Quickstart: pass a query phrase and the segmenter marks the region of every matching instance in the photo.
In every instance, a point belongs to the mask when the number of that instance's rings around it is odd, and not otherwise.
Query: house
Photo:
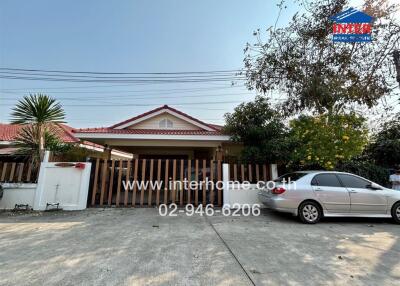
[[[53,131],[62,142],[68,144],[74,144],[80,147],[93,151],[100,157],[104,151],[104,146],[84,140],[82,141],[74,135],[74,128],[64,124],[58,124]],[[9,124],[0,124],[0,157],[6,157],[13,156],[17,150],[15,146],[15,141],[23,125]],[[133,155],[119,150],[113,150],[110,155],[115,159],[131,159]]]
[[[145,159],[153,158],[162,159],[206,159],[221,160],[231,156],[237,155],[240,151],[241,146],[230,141],[230,136],[223,133],[221,126],[204,122],[178,110],[169,106],[165,105],[136,116],[108,127],[77,129],[73,129],[73,134],[77,138],[106,146],[111,153],[115,148],[133,154],[134,158]]]

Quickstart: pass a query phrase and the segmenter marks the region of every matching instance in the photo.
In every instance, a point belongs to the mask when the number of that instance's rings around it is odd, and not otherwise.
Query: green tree
[[[267,99],[259,96],[253,102],[243,103],[236,107],[233,113],[229,113],[225,114],[226,125],[224,129],[231,137],[234,142],[239,142],[243,143],[244,147],[242,154],[243,161],[260,163],[271,162],[276,162],[286,158],[290,152],[290,143],[287,136],[288,132],[282,117],[277,110],[273,109]]]
[[[263,35],[258,29],[254,34],[257,40],[255,44],[246,44],[244,61],[248,87],[264,93],[275,91],[287,95],[286,100],[282,105],[286,113],[292,114],[304,110],[311,110],[321,113],[336,111],[343,111],[347,107],[357,104],[371,107],[377,104],[379,99],[391,93],[393,89],[398,88],[392,55],[395,50],[399,48],[400,42],[400,28],[399,21],[395,16],[396,6],[387,4],[385,0],[376,1],[370,0],[365,1],[364,10],[375,18],[372,30],[372,43],[333,43],[331,38],[332,24],[330,17],[340,12],[349,6],[349,0],[313,0],[311,1],[300,1],[305,11],[302,15],[296,14],[287,26],[282,28],[271,27],[267,31],[267,40],[262,40]]]
[[[87,157],[95,156],[96,152],[86,149],[74,144],[69,144],[63,143],[57,135],[56,131],[51,129],[44,132],[44,143],[45,149],[51,151],[53,156],[55,156],[59,161],[76,162],[85,161]],[[15,145],[17,149],[13,155],[20,156],[25,156],[30,158],[35,168],[39,165],[40,161],[39,146],[39,142],[37,135],[36,127],[32,125],[27,125],[22,128],[15,140]]]
[[[389,121],[382,124],[381,129],[378,133],[372,136],[372,140],[371,144],[367,147],[366,154],[376,162],[376,164],[387,167],[396,168],[400,163],[400,121],[398,115],[397,118]]]
[[[327,114],[315,116],[302,116],[290,122],[291,130],[291,135],[295,141],[300,143],[294,149],[291,156],[292,164],[299,164],[303,166],[311,165],[314,166],[320,166],[327,169],[332,169],[340,162],[347,161],[353,157],[361,154],[368,140],[368,130],[364,118],[353,113],[347,114]]]
[[[37,153],[40,161],[43,159],[45,144],[45,136],[50,133],[55,124],[62,123],[65,116],[65,114],[60,104],[56,102],[56,100],[44,94],[33,94],[35,95],[26,96],[21,100],[17,104],[13,109],[11,116],[11,122],[15,124],[20,124],[31,127],[25,128],[21,136],[26,138],[29,133],[32,137],[34,142],[37,142],[37,151],[33,155]]]
[[[25,156],[30,158],[34,166],[37,167],[41,161],[39,143],[38,131],[36,130],[37,126],[33,125],[25,125],[20,131],[15,141],[15,145],[17,148],[15,155],[20,156]],[[66,152],[70,149],[68,145],[61,142],[59,138],[55,134],[57,133],[46,130],[43,135],[44,141],[44,145],[46,149],[53,152],[57,154]]]

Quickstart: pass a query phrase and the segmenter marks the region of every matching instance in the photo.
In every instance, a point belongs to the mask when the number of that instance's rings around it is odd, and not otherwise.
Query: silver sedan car
[[[327,171],[302,171],[283,175],[274,181],[276,185],[264,189],[258,193],[260,201],[268,207],[274,210],[291,213],[299,217],[302,222],[310,224],[316,223],[323,217],[369,217],[392,218],[396,223],[400,223],[400,191],[385,188],[377,184],[359,176],[350,173]]]

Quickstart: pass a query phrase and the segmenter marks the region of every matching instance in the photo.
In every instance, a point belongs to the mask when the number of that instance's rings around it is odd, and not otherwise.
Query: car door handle
[[[316,188],[315,191],[323,191],[323,189],[321,188]]]
[[[353,190],[349,190],[349,193],[359,193],[357,191]]]

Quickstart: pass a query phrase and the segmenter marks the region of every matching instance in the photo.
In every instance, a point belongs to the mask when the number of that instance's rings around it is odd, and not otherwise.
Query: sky
[[[247,42],[254,43],[253,31],[259,28],[263,30],[274,24],[278,14],[277,0],[198,0],[121,0],[117,1],[91,0],[77,1],[57,0],[37,0],[33,1],[13,0],[1,0],[0,5],[0,67],[30,69],[105,72],[173,72],[235,70],[243,67],[243,50]],[[67,123],[74,127],[93,127],[108,126],[162,105],[167,104],[200,119],[210,123],[223,124],[223,116],[241,102],[253,100],[256,93],[246,89],[243,81],[237,81],[233,87],[230,81],[201,83],[125,84],[77,83],[0,79],[0,122],[9,122],[11,109],[20,98],[31,93],[45,93],[59,100],[65,109]],[[284,26],[299,8],[289,0],[288,5],[279,18],[278,26]]]
[[[247,42],[254,42],[253,31],[258,28],[265,29],[274,23],[278,12],[277,1],[192,0],[138,1],[131,0],[107,1],[98,0],[72,1],[37,0],[33,1],[1,0],[0,5],[0,67],[30,69],[106,72],[165,72],[235,70],[243,67],[243,50]],[[0,79],[0,123],[9,121],[11,108],[21,97],[30,93],[42,92],[58,99],[64,107],[68,124],[74,127],[85,127],[108,126],[164,104],[169,105],[207,122],[218,124],[223,124],[223,113],[230,112],[242,101],[252,100],[256,92],[247,90],[242,81],[232,87],[230,81],[222,82],[173,84],[119,85],[84,83],[52,82]],[[280,17],[280,24],[285,24],[298,8],[290,6]],[[125,102],[127,106],[111,106]]]

